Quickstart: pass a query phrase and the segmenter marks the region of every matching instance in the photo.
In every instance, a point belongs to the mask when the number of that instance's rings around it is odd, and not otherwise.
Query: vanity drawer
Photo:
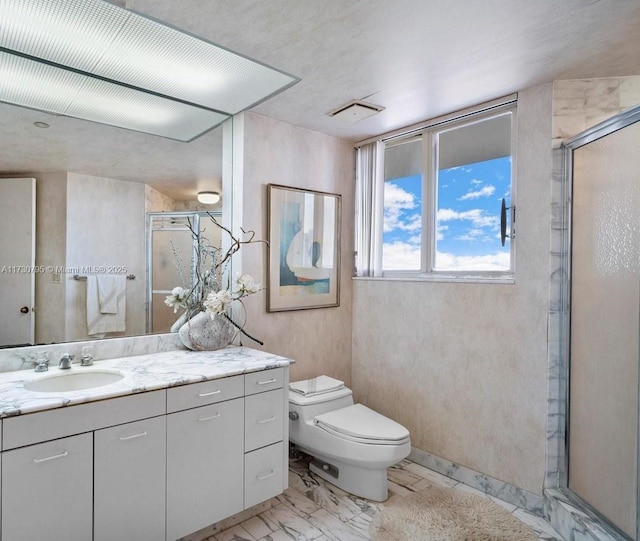
[[[268,445],[283,440],[284,422],[283,389],[278,389],[245,397],[245,453]]]
[[[166,390],[159,390],[144,393],[49,410],[4,419],[2,427],[3,432],[2,443],[5,450],[117,425],[165,414],[166,409]]]
[[[284,489],[283,472],[284,465],[283,456],[283,441],[276,444],[245,454],[244,500],[244,508],[246,509],[264,501],[281,493]]]
[[[244,392],[244,375],[238,375],[225,378],[216,379],[194,384],[171,388],[167,389],[167,413],[171,413],[192,408],[215,403],[232,399],[242,397]]]
[[[245,375],[245,395],[250,395],[267,391],[283,387],[284,375],[284,368],[277,368],[262,371],[249,373]]]

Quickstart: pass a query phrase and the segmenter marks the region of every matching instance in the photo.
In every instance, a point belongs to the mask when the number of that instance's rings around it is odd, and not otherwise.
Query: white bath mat
[[[450,488],[432,487],[403,497],[394,496],[384,504],[384,510],[373,519],[370,528],[371,541],[535,541],[539,538],[531,529],[506,510],[488,499],[481,496]]]

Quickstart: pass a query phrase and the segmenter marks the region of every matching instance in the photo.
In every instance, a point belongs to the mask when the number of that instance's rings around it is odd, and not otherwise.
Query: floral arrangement
[[[231,231],[218,222],[213,215],[207,213],[213,224],[229,235],[231,241],[228,249],[223,252],[222,248],[213,246],[204,235],[205,231],[196,231],[189,220],[188,225],[197,247],[194,264],[195,282],[189,287],[184,277],[182,259],[173,246],[176,265],[184,286],[175,287],[170,295],[166,297],[165,304],[173,308],[175,313],[182,309],[183,313],[173,326],[172,330],[179,327],[200,312],[207,312],[211,318],[222,317],[226,319],[240,332],[252,340],[262,345],[261,341],[247,333],[244,329],[245,320],[240,325],[231,318],[231,308],[235,302],[239,302],[244,310],[242,299],[261,290],[261,285],[257,283],[251,275],[245,274],[239,276],[224,288],[222,284],[223,280],[230,281],[228,277],[229,266],[233,255],[245,245],[255,243],[268,243],[263,240],[254,240],[255,232],[242,230],[242,238],[235,237]]]

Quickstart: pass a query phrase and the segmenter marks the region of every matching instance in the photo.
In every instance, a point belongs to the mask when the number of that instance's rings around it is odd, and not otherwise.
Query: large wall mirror
[[[223,150],[223,132],[230,129],[231,120],[189,143],[185,143],[113,127],[13,106],[0,103],[0,114],[3,120],[0,131],[0,212],[2,219],[0,238],[0,285],[3,301],[0,305],[0,327],[6,330],[0,337],[0,347],[57,343],[89,339],[133,336],[170,330],[150,324],[149,269],[148,213],[177,213],[210,211],[221,217],[221,203],[206,206],[196,200],[200,191],[222,192]],[[124,327],[91,327],[87,295],[92,275],[119,274],[126,278]],[[33,264],[20,259],[20,254],[34,254]],[[173,265],[173,253],[162,254],[167,265]],[[170,315],[164,318],[167,327],[171,320]],[[164,249],[174,251],[171,243]]]

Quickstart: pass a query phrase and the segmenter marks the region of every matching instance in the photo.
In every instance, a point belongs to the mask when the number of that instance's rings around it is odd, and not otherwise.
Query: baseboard
[[[535,494],[511,484],[496,479],[417,448],[413,447],[408,459],[441,474],[524,509],[539,516],[545,516],[544,500],[543,496]]]

